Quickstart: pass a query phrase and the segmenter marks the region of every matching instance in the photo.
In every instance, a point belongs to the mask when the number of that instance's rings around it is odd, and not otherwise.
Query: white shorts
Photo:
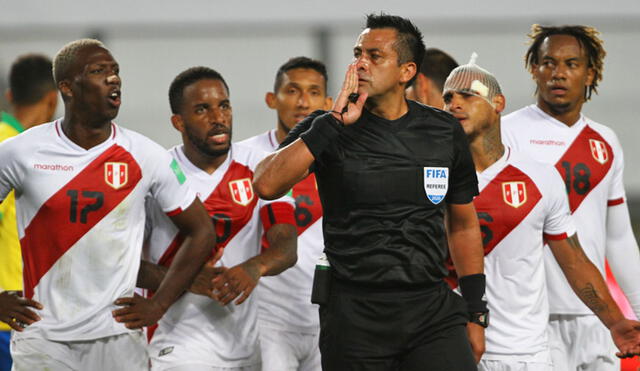
[[[478,370],[481,371],[553,371],[550,352],[547,350],[531,355],[523,355],[502,356],[492,358],[486,353],[478,364]]]
[[[248,358],[234,358],[233,354],[222,355],[211,350],[214,345],[207,343],[197,344],[189,343],[188,339],[181,339],[173,345],[167,346],[158,351],[159,346],[168,345],[161,342],[157,342],[155,335],[149,347],[151,368],[150,369],[154,371],[225,371],[229,370],[240,371],[261,371],[261,365],[259,344],[256,345],[252,355]],[[223,355],[227,359],[220,359]]]
[[[261,371],[261,367],[259,364],[250,366],[240,367],[232,367],[228,368],[224,367],[215,367],[207,365],[199,364],[185,364],[183,365],[166,369],[166,371]]]
[[[146,350],[146,341],[142,332],[133,332],[87,341],[71,341],[67,342],[55,341],[37,338],[29,338],[11,339],[11,355],[13,359],[13,366],[12,371],[65,371],[74,370],[78,371],[91,370],[99,371],[128,370],[148,370],[148,356]]]
[[[263,371],[321,371],[320,353],[318,345],[319,333],[312,334],[279,330],[264,326],[260,326],[260,336]]]
[[[555,371],[571,371],[575,370],[586,371],[620,371],[620,361],[615,355],[617,349],[614,344],[609,331],[595,315],[563,315],[551,314],[549,324],[549,342]]]

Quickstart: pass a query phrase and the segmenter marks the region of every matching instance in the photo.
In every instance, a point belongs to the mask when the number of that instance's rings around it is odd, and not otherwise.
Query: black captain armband
[[[305,132],[300,135],[300,137],[305,143],[315,158],[318,159],[324,150],[338,138],[344,126],[333,116],[331,112],[329,112],[316,117],[313,121],[310,128]]]
[[[467,304],[469,314],[470,313],[484,313],[488,312],[487,302],[485,297],[486,279],[484,274],[474,274],[460,277],[458,281],[461,293]]]

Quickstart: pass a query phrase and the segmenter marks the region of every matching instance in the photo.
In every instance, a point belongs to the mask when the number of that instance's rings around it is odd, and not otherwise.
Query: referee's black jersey
[[[361,284],[385,287],[406,287],[438,282],[447,274],[443,261],[448,257],[443,220],[445,202],[462,204],[471,202],[478,193],[477,177],[465,134],[458,121],[448,113],[408,100],[409,112],[397,120],[389,121],[364,110],[358,122],[342,128],[329,113],[317,111],[298,124],[280,146],[286,146],[310,128],[312,124],[330,125],[341,133],[320,153],[314,153],[315,161],[311,170],[315,172],[323,210],[323,231],[325,242],[325,252],[337,278]]]

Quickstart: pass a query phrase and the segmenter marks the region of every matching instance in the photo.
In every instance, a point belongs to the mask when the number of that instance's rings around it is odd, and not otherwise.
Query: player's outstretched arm
[[[632,230],[628,208],[626,203],[621,203],[613,206],[609,206],[607,210],[606,251],[606,257],[608,261],[612,272],[615,277],[618,284],[627,298],[637,318],[640,318],[640,268],[640,251]]]
[[[23,331],[24,327],[33,323],[41,319],[36,313],[29,308],[43,309],[42,304],[30,299],[23,298],[21,292],[13,291],[2,291],[0,294],[0,321],[7,323],[12,329],[19,332]]]
[[[309,173],[309,169],[314,161],[314,157],[310,150],[302,139],[298,138],[294,142],[279,150],[267,156],[257,165],[253,180],[253,188],[260,198],[271,200],[281,197],[287,193],[295,184],[306,177]]]
[[[212,223],[205,209],[199,200],[195,199],[193,203],[181,213],[171,217],[172,220],[189,242],[187,246],[184,246],[179,250],[154,296],[150,300],[140,297],[118,298],[114,304],[125,306],[113,312],[116,321],[124,323],[127,328],[133,329],[155,324],[162,316],[173,302],[187,289],[214,249],[216,241]]]
[[[458,276],[462,294],[468,304],[470,313],[487,313],[486,303],[483,299],[485,290],[484,271],[484,253],[477,215],[473,203],[463,204],[451,204],[447,204],[447,231],[450,253]],[[478,363],[485,350],[485,344],[484,327],[470,321],[467,326],[467,332],[476,361]]]
[[[223,249],[219,249],[214,256],[205,264],[191,284],[188,291],[195,294],[211,297],[211,293],[213,289],[212,280],[219,274],[227,269],[223,267],[214,267],[215,263],[219,260],[223,253]],[[169,268],[165,266],[156,264],[142,259],[137,280],[137,287],[157,291]]]
[[[217,276],[213,281],[214,295],[222,305],[226,305],[237,298],[236,305],[240,304],[248,298],[262,276],[276,275],[293,266],[297,260],[297,231],[295,225],[284,223],[272,225],[267,232],[266,236],[270,246],[260,254],[239,265],[230,268],[225,272]]]
[[[616,303],[611,296],[602,275],[585,254],[579,243],[577,234],[565,239],[548,241],[551,250],[575,293],[599,318],[610,331],[613,339],[619,351],[616,355],[622,358],[640,355],[640,322],[625,319]]]

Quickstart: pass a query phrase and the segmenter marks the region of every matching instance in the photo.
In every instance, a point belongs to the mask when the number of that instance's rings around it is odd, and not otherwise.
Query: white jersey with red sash
[[[315,178],[313,173],[294,186],[292,192],[296,207],[295,216],[298,232],[298,260],[295,266],[276,276],[262,278],[258,288],[260,296],[260,307],[259,318],[262,325],[282,330],[314,334],[318,332],[319,326],[318,307],[310,302],[312,284],[315,265],[324,248],[324,242],[322,232],[322,208]],[[239,143],[269,152],[277,151],[278,145],[274,129]]]
[[[140,261],[144,230],[145,196],[154,197],[164,213],[178,213],[193,202],[195,195],[185,184],[185,178],[178,165],[163,148],[141,135],[112,124],[110,137],[102,143],[88,150],[81,148],[64,135],[59,120],[30,129],[16,137],[0,144],[0,200],[4,198],[13,187],[16,191],[17,218],[24,266],[24,295],[43,304],[44,310],[37,311],[42,319],[13,336],[20,337],[35,337],[58,341],[89,340],[129,332],[124,326],[115,322],[110,312],[118,307],[112,303],[120,297],[133,295]]]
[[[605,271],[606,221],[608,206],[616,205],[624,202],[625,193],[623,186],[623,154],[617,138],[612,130],[583,116],[574,125],[570,127],[548,115],[534,104],[504,116],[502,128],[503,141],[514,149],[528,155],[537,160],[554,166],[565,183],[563,188],[568,194],[570,209],[574,217],[580,242],[586,254],[604,276]],[[557,314],[593,314],[574,294],[555,259],[548,251],[545,256],[549,290],[550,312]]]
[[[208,297],[187,293],[171,306],[160,322],[151,340],[150,353],[152,364],[175,365],[190,363],[205,364],[216,367],[239,367],[255,365],[260,362],[257,326],[257,301],[255,293],[239,306],[233,302],[223,307]],[[215,226],[219,248],[225,248],[220,264],[229,268],[241,263],[260,253],[263,231],[280,222],[279,216],[288,213],[290,221],[294,203],[287,197],[273,201],[262,201],[254,192],[251,184],[255,167],[264,156],[264,152],[233,143],[228,157],[211,175],[198,168],[187,159],[181,146],[174,147],[170,152],[180,165],[209,213]],[[169,265],[184,240],[173,225],[151,201],[149,205],[148,236],[145,251],[146,258],[158,264]]]
[[[544,271],[544,247],[543,236],[547,239],[563,239],[575,233],[575,228],[570,214],[566,195],[556,189],[562,186],[562,180],[550,167],[536,162],[507,148],[502,158],[478,175],[480,193],[473,201],[479,219],[485,253],[485,272],[487,279],[487,298],[491,314],[491,324],[486,331],[486,352],[482,359],[499,359],[501,355],[532,355],[548,349],[546,329],[548,317],[548,304]]]

